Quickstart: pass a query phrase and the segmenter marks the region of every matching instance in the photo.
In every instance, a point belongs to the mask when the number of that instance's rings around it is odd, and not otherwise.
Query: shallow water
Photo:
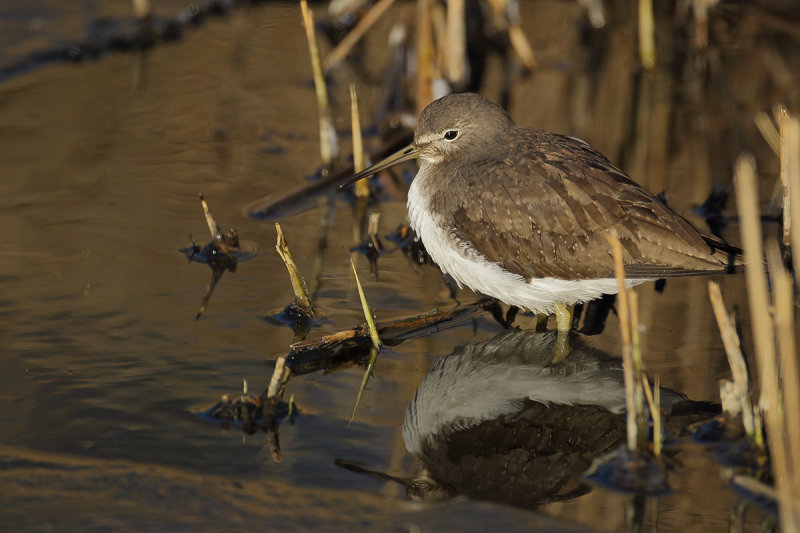
[[[461,497],[437,505],[409,502],[401,486],[340,469],[332,462],[337,457],[397,476],[416,476],[422,465],[406,451],[401,432],[406,405],[428,370],[456,345],[486,340],[501,329],[490,317],[383,351],[353,427],[346,428],[363,370],[299,376],[288,386],[301,412],[293,425],[281,425],[282,463],[273,463],[261,433],[249,437],[202,422],[196,415],[225,393],[236,394],[244,377],[253,391],[266,387],[276,357],[287,352],[294,335],[289,329],[262,320],[291,301],[284,267],[273,250],[273,224],[246,218],[243,207],[261,196],[277,197],[301,186],[318,165],[315,100],[299,11],[295,5],[274,4],[242,9],[188,32],[183,40],[137,55],[115,55],[94,63],[50,65],[0,84],[0,212],[4,233],[0,257],[3,344],[0,371],[4,403],[0,433],[2,523],[19,530],[225,530],[259,524],[263,529],[324,530],[463,530],[589,527],[604,531],[625,530],[627,497],[597,489],[581,497],[528,510]],[[723,65],[705,89],[693,93],[690,78],[678,103],[659,93],[660,81],[644,104],[634,103],[635,57],[624,45],[590,77],[574,30],[583,15],[577,6],[561,2],[523,3],[523,20],[543,69],[513,87],[511,113],[518,122],[584,137],[653,191],[667,190],[670,204],[683,213],[704,199],[714,182],[729,183],[732,161],[743,148],[756,153],[766,192],[771,190],[778,164],[752,124],[752,113],[782,101],[792,106],[791,94],[777,83],[753,80],[752,71],[769,71],[755,51],[735,47],[716,59]],[[639,288],[646,365],[663,385],[697,400],[718,400],[718,380],[729,374],[706,294],[706,279],[670,280],[663,295],[648,285]],[[722,531],[743,504],[727,486],[710,454],[698,445],[684,444],[671,495],[649,503],[645,522],[658,524],[658,531]],[[413,270],[398,252],[380,259],[380,280],[371,280],[363,257],[358,268],[378,318],[393,318],[453,304],[436,268]],[[352,220],[349,206],[336,203],[318,301],[328,319],[311,336],[349,328],[363,317],[349,272]],[[208,232],[196,194],[203,192],[218,223],[260,246],[259,255],[223,277],[202,319],[194,319],[210,271],[176,252],[194,237],[204,243]],[[314,210],[281,221],[298,265],[308,274],[314,259],[320,214]],[[334,75],[333,96],[337,128],[348,129],[347,85],[354,73],[346,66]],[[381,204],[383,234],[405,220],[404,201]],[[604,333],[589,342],[614,357],[620,352],[615,316]],[[741,276],[722,279],[729,305],[745,303]],[[363,79],[358,85],[366,117],[376,104],[380,88]],[[22,28],[19,48],[28,51],[62,36],[37,37]],[[36,9],[69,25],[74,19],[43,1]],[[632,39],[631,28],[621,25],[607,34],[611,44]],[[744,529],[755,532],[765,515],[749,506]],[[379,50],[390,23],[383,20],[368,39]],[[637,131],[631,111],[636,104],[653,111]],[[658,113],[671,104],[677,107],[666,126]],[[379,72],[380,51],[373,51],[371,69]],[[791,67],[800,60],[797,53],[782,57]],[[474,295],[462,290],[459,301],[470,302]],[[28,16],[7,4],[3,11]]]

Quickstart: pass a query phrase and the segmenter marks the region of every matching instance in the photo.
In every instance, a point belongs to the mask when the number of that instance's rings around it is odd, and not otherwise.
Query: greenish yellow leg
[[[554,303],[554,310],[557,320],[557,329],[560,333],[561,331],[567,332],[571,329],[572,317],[572,308],[566,306],[560,303]]]
[[[572,309],[560,303],[555,303],[554,310],[557,321],[557,337],[552,362],[554,365],[560,362],[570,353],[569,336],[569,332],[571,328],[572,320]]]

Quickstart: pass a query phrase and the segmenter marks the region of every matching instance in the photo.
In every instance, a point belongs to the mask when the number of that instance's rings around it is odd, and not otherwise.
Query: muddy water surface
[[[261,433],[248,437],[200,421],[196,415],[225,393],[236,394],[244,377],[253,391],[265,387],[276,357],[287,352],[293,332],[262,320],[292,298],[284,267],[273,250],[274,226],[246,217],[242,208],[255,199],[297,189],[318,165],[317,119],[306,48],[297,5],[275,4],[239,10],[187,33],[183,40],[137,55],[114,55],[96,63],[50,65],[0,84],[0,201],[3,232],[0,260],[2,353],[0,375],[4,407],[0,427],[2,522],[18,530],[222,530],[246,527],[291,530],[405,530],[415,525],[424,531],[547,528],[625,531],[627,497],[597,489],[581,497],[526,510],[460,497],[438,504],[411,503],[400,485],[356,474],[333,465],[338,457],[401,477],[415,476],[423,465],[406,451],[401,432],[406,405],[428,370],[456,345],[483,341],[501,331],[491,317],[383,351],[354,425],[346,429],[362,370],[303,376],[289,384],[300,411],[294,425],[281,426],[282,463],[272,462]],[[633,29],[620,23],[603,36],[612,50],[591,66],[575,30],[584,16],[578,6],[562,2],[523,3],[525,26],[543,68],[511,89],[511,113],[518,122],[586,138],[653,191],[668,191],[670,204],[688,216],[716,182],[729,183],[733,158],[743,149],[756,152],[767,192],[775,180],[775,158],[752,124],[753,113],[793,97],[763,63],[775,49],[755,39],[713,55],[711,81],[699,88],[691,67],[676,76],[660,70],[645,82],[638,81]],[[671,280],[661,295],[650,284],[639,288],[645,359],[664,386],[699,400],[715,401],[727,367],[706,296],[706,279]],[[657,522],[659,531],[724,531],[743,505],[720,478],[718,466],[702,447],[684,444],[672,494],[649,504],[646,522]],[[359,266],[370,301],[381,319],[454,304],[435,268],[412,269],[399,253],[380,259],[380,280],[370,280],[364,259]],[[210,271],[176,252],[194,237],[205,242],[207,230],[196,194],[204,193],[218,222],[259,245],[260,254],[223,278],[203,318],[193,319]],[[346,204],[336,205],[318,300],[328,318],[312,335],[343,329],[361,321],[361,310],[348,272],[353,220]],[[297,262],[308,273],[314,260],[320,213],[314,210],[281,221]],[[332,88],[337,128],[348,129],[347,84],[356,75],[346,66],[335,73]],[[588,342],[615,357],[620,351],[614,316],[604,333]],[[380,205],[385,233],[405,219],[404,200]],[[374,81],[357,79],[366,116],[380,95]],[[743,278],[722,279],[730,303],[744,303]],[[45,41],[22,29],[19,47],[27,52]],[[765,515],[748,507],[744,527],[754,532]],[[368,41],[380,49],[389,21],[379,24]],[[60,16],[43,2],[42,17]],[[474,295],[464,290],[458,299],[469,302]],[[369,69],[378,72],[378,50]],[[24,19],[28,14],[4,7]]]

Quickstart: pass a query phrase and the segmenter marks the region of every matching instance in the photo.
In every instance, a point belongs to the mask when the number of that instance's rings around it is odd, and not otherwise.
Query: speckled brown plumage
[[[430,211],[436,213],[455,237],[469,244],[489,261],[527,279],[547,277],[577,280],[613,277],[613,263],[606,235],[612,227],[619,235],[622,244],[627,276],[635,278],[658,278],[725,271],[740,262],[735,248],[699,232],[696,228],[585,143],[576,139],[514,124],[503,110],[476,94],[450,96],[431,104],[420,119],[416,140],[417,146],[424,146],[430,136],[451,129],[459,131],[459,139],[449,144],[440,143],[427,153],[421,147],[420,158],[435,159],[435,173],[420,171],[418,189],[426,194]]]

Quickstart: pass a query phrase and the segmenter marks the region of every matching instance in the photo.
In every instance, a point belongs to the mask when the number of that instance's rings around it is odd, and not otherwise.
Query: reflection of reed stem
[[[362,378],[357,397],[348,425],[352,424],[358,407],[363,396],[364,391],[371,375],[381,347],[381,342],[371,309],[368,303],[357,273],[354,263],[351,260],[351,266],[355,277],[360,299],[372,342],[369,361]]]

